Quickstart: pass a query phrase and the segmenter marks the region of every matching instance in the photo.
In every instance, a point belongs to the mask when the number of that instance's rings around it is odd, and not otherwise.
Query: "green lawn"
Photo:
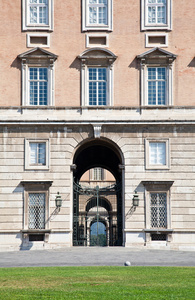
[[[48,267],[42,268],[4,268],[0,269],[0,300],[45,299],[97,299],[151,299],[183,299],[195,299],[195,268],[181,267]]]

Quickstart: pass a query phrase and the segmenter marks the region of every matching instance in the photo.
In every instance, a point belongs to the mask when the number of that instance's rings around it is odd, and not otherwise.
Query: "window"
[[[28,206],[28,229],[45,229],[45,193],[29,193]]]
[[[112,0],[83,0],[82,3],[82,14],[83,12],[82,20],[83,18],[82,23],[83,31],[92,30],[112,30]]]
[[[158,142],[160,143],[153,142],[149,142],[149,164],[152,165],[166,165],[166,143],[164,142]]]
[[[152,192],[151,194],[150,192],[150,212],[151,228],[166,228],[167,226],[167,194],[165,193],[156,193]]]
[[[141,22],[141,26],[142,30],[149,30],[164,29],[171,30],[171,0],[141,0],[142,10]]]
[[[169,140],[167,139],[159,140],[161,139],[146,139],[146,169],[167,169],[170,167],[170,163],[169,146]]]
[[[166,105],[167,101],[166,100],[166,68],[164,67],[148,67],[147,70],[147,86],[148,94],[148,105]]]
[[[49,214],[49,188],[53,181],[22,181],[21,183],[24,187],[24,216],[23,220],[24,220],[23,228],[22,233],[23,231],[24,244],[30,241],[46,241],[49,237],[49,224],[48,220]]]
[[[49,169],[49,140],[32,140],[26,139],[25,142],[25,169]]]
[[[89,67],[88,70],[88,97],[89,105],[107,105],[107,68],[95,68]]]
[[[23,6],[23,30],[53,30],[53,0],[22,0]]]
[[[58,58],[54,54],[40,48],[35,48],[24,53],[18,56],[22,62],[22,104],[26,106],[49,106],[54,104],[54,61]]]
[[[48,69],[46,68],[38,68],[30,67],[29,70],[29,105],[47,105],[48,103]]]
[[[170,195],[171,195],[170,191],[172,184],[173,186],[173,181],[141,181],[145,188],[145,205],[146,221],[146,225],[144,230],[146,234],[146,242],[155,241],[167,241],[167,242],[171,241],[171,235],[172,231],[171,226]]]
[[[157,47],[142,54],[136,57],[140,60],[141,70],[141,104],[144,106],[163,106],[172,105],[173,101],[173,81],[172,76],[173,62],[176,58],[176,55]]]
[[[32,24],[42,24],[47,25],[48,23],[48,0],[28,0],[28,13],[29,23]]]
[[[31,142],[29,143],[30,149],[30,165],[46,165],[46,143],[37,143]]]
[[[93,49],[86,50],[83,54],[78,57],[81,61],[82,65],[81,68],[82,90],[82,95],[81,93],[82,101],[82,106],[108,106],[113,105],[113,63],[117,57],[113,53],[107,50],[100,48],[91,48]]]
[[[91,170],[91,180],[98,181],[104,180],[104,169],[100,168],[95,168]]]

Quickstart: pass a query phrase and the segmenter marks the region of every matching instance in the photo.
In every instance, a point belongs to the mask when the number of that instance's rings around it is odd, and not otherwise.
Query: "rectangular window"
[[[141,0],[141,12],[142,10],[141,19],[141,29],[144,30],[167,30],[171,30],[171,4],[172,0]]]
[[[22,0],[23,14],[23,30],[53,30],[53,0]]]
[[[45,193],[29,193],[28,212],[28,229],[45,229]]]
[[[150,165],[166,165],[166,143],[164,142],[157,143],[155,142],[150,142],[149,145],[149,161]]]
[[[167,228],[167,194],[165,193],[159,193],[154,192],[150,193],[150,212],[151,228]]]
[[[101,168],[96,168],[92,169],[92,180],[99,181],[103,180],[104,178],[104,170]]]
[[[146,169],[169,169],[170,165],[170,161],[169,144],[169,139],[158,139],[152,138],[154,139],[146,139],[145,143],[146,159]]]
[[[88,104],[91,105],[98,106],[107,105],[107,68],[99,68],[89,67],[88,70]]]
[[[46,143],[30,143],[30,165],[46,165]]]
[[[26,139],[25,142],[25,169],[28,170],[39,170],[37,169],[44,170],[48,170],[49,168],[49,140],[40,140]]]
[[[166,0],[147,0],[147,18],[148,24],[166,24],[166,4],[167,6]]]
[[[48,105],[48,69],[46,68],[38,68],[30,67],[29,70],[29,105]]]
[[[29,12],[29,18],[30,24],[48,24],[48,0],[29,0],[28,6]]]
[[[82,26],[83,31],[90,30],[112,30],[112,0],[82,0]]]
[[[107,25],[107,0],[88,0],[88,19],[89,24],[95,24],[97,25],[102,24]]]
[[[148,67],[147,85],[148,91],[148,105],[165,105],[167,104],[166,97],[166,68],[164,67]]]

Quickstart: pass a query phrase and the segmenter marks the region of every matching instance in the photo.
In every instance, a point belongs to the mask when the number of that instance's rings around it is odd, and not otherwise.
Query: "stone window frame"
[[[47,44],[43,45],[42,44],[41,47],[48,48],[50,47],[50,34],[34,33],[28,33],[26,36],[27,47],[30,48],[39,47],[40,45],[41,44],[36,43],[38,44],[31,44],[31,36],[32,38],[35,37],[40,37],[40,38],[42,37],[47,39]]]
[[[142,230],[145,232],[146,236],[146,242],[151,242],[152,239],[151,236],[153,234],[166,234],[167,236],[167,240],[165,241],[170,242],[172,239],[172,234],[173,230],[171,227],[171,186],[173,185],[174,181],[144,181],[140,182],[144,185],[145,189],[145,228]],[[150,211],[150,193],[166,193],[167,195],[167,215],[166,213],[167,219],[167,227],[165,228],[151,228]]]
[[[140,61],[140,68],[141,74],[140,72],[141,80],[141,106],[154,107],[161,107],[172,106],[173,104],[173,63],[177,56],[176,55],[158,47],[156,47],[152,49],[145,52],[140,55],[137,55],[137,59]],[[148,72],[148,68],[151,67],[162,67],[166,68],[166,101],[165,105],[149,105],[148,102],[148,90],[147,86]]]
[[[105,45],[96,45],[99,47],[109,47],[109,43],[108,41],[109,35],[106,33],[88,33],[90,34],[86,34],[86,48],[94,48],[94,45],[91,46],[90,43],[90,38],[103,38],[101,37],[105,38],[106,42]]]
[[[113,64],[117,57],[110,51],[109,50],[97,47],[98,48],[91,48],[87,50],[86,50],[80,55],[78,57],[81,61],[81,106],[86,107],[100,107],[113,106]],[[99,68],[103,67],[107,68],[107,105],[89,105],[88,92],[88,68],[90,67]]]
[[[54,63],[58,56],[46,50],[39,47],[36,47],[26,52],[19,55],[18,54],[18,58],[21,60],[22,66],[22,105],[25,106],[39,107],[39,108],[47,106],[53,106],[54,104]],[[48,72],[48,94],[47,105],[30,105],[29,102],[30,98],[29,95],[29,69],[30,67],[41,68],[47,68]]]
[[[48,14],[47,18],[48,24],[30,24],[29,19],[29,15],[28,5],[29,7],[28,1],[30,0],[22,0],[22,30],[25,31],[35,30],[44,31],[53,31],[54,27],[53,22],[54,24],[54,0],[48,0]]]
[[[142,31],[153,30],[164,30],[171,31],[172,29],[172,0],[167,0],[166,13],[166,24],[161,24],[163,25],[157,24],[151,24],[147,23],[147,0],[141,0],[141,29]]]
[[[168,138],[164,139],[166,138],[146,138],[145,141],[145,166],[146,170],[169,170],[170,168],[170,139]],[[165,152],[166,157],[166,161],[165,165],[151,165],[149,159],[150,152],[149,149],[149,145],[151,142],[156,143],[165,143],[166,145],[166,154]]]
[[[161,47],[168,47],[168,33],[146,33],[145,36],[145,46],[146,48]],[[165,37],[165,43],[163,44],[150,44],[149,42],[149,38],[152,37]]]
[[[88,10],[87,12],[88,4],[88,0],[82,0],[82,31],[112,31],[113,29],[113,0],[106,0],[108,1],[107,6],[107,24],[94,24],[96,25],[90,24],[88,22]]]
[[[24,199],[23,220],[23,227],[22,231],[23,235],[23,239],[24,239],[28,240],[30,234],[37,235],[44,235],[44,242],[48,241],[49,235],[51,231],[49,228],[49,195],[50,197],[49,190],[50,186],[52,185],[53,181],[21,181],[21,184],[24,188]],[[45,195],[45,228],[43,229],[29,229],[28,226],[28,215],[29,217],[28,211],[29,193],[44,193]]]
[[[29,138],[25,139],[25,170],[49,170],[50,162],[50,144],[49,139],[27,139]],[[30,143],[45,143],[46,145],[46,151],[45,156],[46,160],[46,164],[44,165],[36,164],[38,165],[31,165],[30,162]]]

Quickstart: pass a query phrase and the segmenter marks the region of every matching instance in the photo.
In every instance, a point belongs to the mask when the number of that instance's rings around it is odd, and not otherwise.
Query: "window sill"
[[[156,170],[154,171],[159,170],[161,171],[162,170],[168,170],[171,168],[168,166],[163,166],[157,165],[159,166],[146,166],[146,170]]]
[[[150,233],[154,233],[158,234],[163,233],[172,233],[173,231],[173,229],[164,229],[160,228],[162,229],[143,229],[143,232]]]
[[[161,25],[163,26],[156,25],[150,26],[152,25],[145,25],[142,29],[142,31],[153,30],[159,30],[168,31],[172,31],[172,29],[166,25],[165,26]]]
[[[40,234],[51,233],[51,230],[45,229],[27,229],[25,230],[25,229],[20,231],[25,234]]]

